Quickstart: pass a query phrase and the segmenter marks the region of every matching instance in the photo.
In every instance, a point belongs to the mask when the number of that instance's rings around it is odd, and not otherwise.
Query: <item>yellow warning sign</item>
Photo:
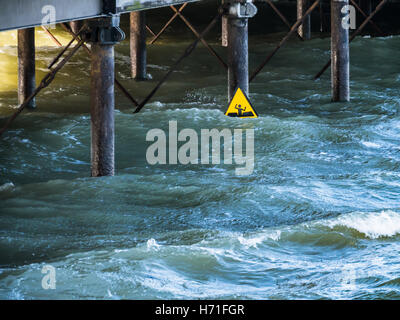
[[[254,109],[245,93],[239,88],[238,87],[231,101],[225,114],[226,116],[244,118],[257,118],[258,116],[257,112]]]

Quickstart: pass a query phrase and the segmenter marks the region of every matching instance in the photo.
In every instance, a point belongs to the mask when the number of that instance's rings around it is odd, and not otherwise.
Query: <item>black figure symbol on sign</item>
[[[236,103],[235,108],[236,109],[238,110],[238,115],[236,115],[240,117],[243,116],[243,113],[246,109],[246,107],[241,107],[240,103],[238,108],[238,106]]]

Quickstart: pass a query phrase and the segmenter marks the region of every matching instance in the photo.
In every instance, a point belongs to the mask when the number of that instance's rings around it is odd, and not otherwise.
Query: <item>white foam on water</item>
[[[367,237],[373,239],[384,237],[391,237],[400,234],[400,213],[389,210],[385,210],[387,211],[364,213],[359,212],[343,215],[331,220],[324,221],[323,224],[331,228],[338,226],[343,226],[354,229],[362,233]]]
[[[117,253],[126,252],[130,250],[128,249],[115,249],[114,252]]]
[[[240,243],[246,247],[253,247],[257,248],[257,244],[258,245],[262,243],[266,240],[271,240],[276,241],[280,240],[281,232],[282,231],[277,230],[275,231],[274,231],[263,233],[257,236],[249,237],[240,236],[237,238]]]
[[[378,144],[374,142],[366,141],[361,141],[361,143],[365,146],[369,148],[381,148],[381,145]]]
[[[14,188],[16,186],[11,182],[7,183],[6,183],[0,186],[0,192],[9,190]]]
[[[148,240],[146,244],[147,245],[147,249],[149,250],[152,249],[157,249],[161,246],[156,242],[156,240],[152,238]]]

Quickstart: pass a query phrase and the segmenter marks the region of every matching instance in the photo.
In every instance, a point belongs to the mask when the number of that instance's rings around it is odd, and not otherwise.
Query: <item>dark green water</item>
[[[329,37],[302,43],[293,38],[251,85],[251,100],[260,115],[258,119],[234,119],[223,116],[226,106],[226,73],[214,58],[201,45],[142,112],[134,115],[128,101],[118,91],[116,101],[116,177],[90,179],[89,59],[83,51],[61,72],[54,83],[39,96],[37,111],[23,113],[0,141],[0,299],[63,298],[71,299],[224,298],[243,299],[350,298],[365,299],[400,298],[400,119],[398,111],[400,107],[400,36],[382,38],[358,38],[351,44],[351,103],[330,103],[329,71],[317,82],[311,78],[329,58]],[[227,128],[253,128],[255,132],[255,167],[252,175],[240,178],[234,174],[235,165],[167,165],[151,166],[146,162],[145,153],[150,143],[145,141],[147,131],[154,128],[168,129],[169,120],[178,121],[178,129]],[[149,47],[148,70],[154,80],[138,83],[129,79],[129,47],[126,41],[116,47],[116,67],[119,78],[137,98],[143,98],[189,44],[190,35],[173,37],[170,33],[159,44]],[[2,45],[0,52],[3,73],[0,82],[0,113],[3,120],[16,108],[16,47]],[[283,33],[254,37],[250,39],[250,63],[252,69],[266,56]],[[37,69],[39,79],[45,74],[45,66],[59,50],[53,47],[39,47]],[[42,290],[42,267],[48,263],[56,268],[56,290]],[[211,42],[221,55],[226,54],[215,38]]]

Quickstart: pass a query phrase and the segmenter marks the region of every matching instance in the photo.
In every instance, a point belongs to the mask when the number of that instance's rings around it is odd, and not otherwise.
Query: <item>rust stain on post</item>
[[[18,30],[18,96],[19,104],[21,104],[34,92],[36,87],[35,72],[35,29],[33,28],[24,29]],[[35,108],[36,104],[35,99],[32,99],[27,106],[29,108]]]
[[[146,13],[143,11],[139,11],[135,12],[130,12],[130,46],[131,64],[131,68],[132,78],[139,80],[145,80],[147,77],[147,70],[146,66],[147,62],[146,41]]]
[[[92,177],[103,176],[110,176],[114,175],[114,106],[115,102],[114,93],[114,45],[104,45],[93,42],[92,47],[91,92],[91,149],[92,164],[91,173]]]

